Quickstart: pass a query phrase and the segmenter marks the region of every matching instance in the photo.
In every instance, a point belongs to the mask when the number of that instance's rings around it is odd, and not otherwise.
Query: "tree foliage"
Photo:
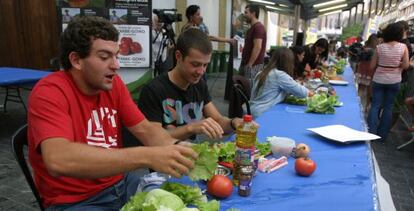
[[[356,23],[354,24],[343,28],[341,36],[339,38],[340,41],[343,41],[351,37],[358,36],[360,36],[362,33],[363,29],[363,25],[361,24]]]

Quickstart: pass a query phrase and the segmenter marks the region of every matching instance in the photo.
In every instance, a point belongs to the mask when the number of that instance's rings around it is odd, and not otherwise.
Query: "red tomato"
[[[211,195],[220,198],[226,198],[232,194],[233,190],[233,185],[231,180],[227,177],[223,175],[215,175],[208,181],[207,186],[207,192]]]
[[[122,43],[120,44],[126,43],[128,46],[129,47],[133,41],[131,37],[122,37],[120,42]]]
[[[298,174],[302,176],[309,176],[315,171],[316,167],[316,163],[312,160],[309,158],[297,158],[295,162],[295,169]]]
[[[137,53],[141,53],[142,51],[142,46],[137,42],[132,42],[130,46],[131,53],[133,54]]]
[[[129,45],[126,43],[121,43],[119,46],[119,53],[122,55],[129,55],[130,49]]]
[[[321,78],[322,76],[322,72],[318,70],[314,72],[314,77],[317,78]]]

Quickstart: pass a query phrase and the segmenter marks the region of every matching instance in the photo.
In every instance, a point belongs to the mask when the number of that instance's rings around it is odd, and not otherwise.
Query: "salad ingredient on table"
[[[320,113],[323,114],[331,114],[335,113],[334,105],[338,104],[337,96],[331,95],[326,94],[328,93],[317,93],[308,99],[307,108],[306,112]]]
[[[208,201],[206,196],[202,194],[201,190],[196,185],[194,187],[177,183],[166,182],[160,189],[154,189],[148,192],[140,192],[131,197],[127,203],[122,207],[121,211],[150,211],[161,210],[184,211],[194,210],[207,211],[218,211],[220,207],[220,202],[216,200],[212,200]],[[198,207],[196,208],[187,208],[188,205]]]
[[[182,200],[176,195],[167,191],[160,189],[154,189],[148,192],[141,192],[137,194],[130,198],[129,202],[122,207],[121,211],[130,211],[151,210],[183,210],[185,206]]]
[[[306,105],[307,103],[307,98],[299,98],[293,95],[289,95],[285,98],[284,102],[289,104],[300,105]]]
[[[307,157],[306,158],[300,157],[301,158],[297,158],[295,162],[295,169],[297,173],[298,174],[302,176],[309,176],[314,172],[316,168],[316,164],[314,161]]]
[[[233,190],[233,184],[231,180],[227,177],[223,175],[214,175],[207,183],[207,193],[208,193],[213,196],[220,198],[226,198],[230,196],[232,194]]]
[[[197,154],[198,152],[198,158],[195,162],[194,168],[190,171],[189,176],[189,178],[193,181],[203,180],[207,180],[211,178],[214,174],[215,171],[217,167],[218,158],[218,154],[215,149],[210,147],[207,141],[203,143],[193,145],[193,149]]]
[[[192,186],[186,185],[180,183],[172,182],[165,182],[161,187],[161,189],[171,192],[180,197],[185,204],[190,205],[197,205],[208,202],[207,201],[207,196],[203,195],[200,188],[196,186]]]
[[[296,145],[296,146],[292,151],[292,157],[296,158],[303,157],[308,157],[310,152],[310,147],[307,145],[303,143],[300,143]]]
[[[214,144],[214,148],[218,154],[218,159],[223,162],[232,163],[234,159],[235,155],[236,148],[235,143],[234,141],[229,141],[229,142]],[[266,156],[270,154],[271,150],[270,143],[266,142],[258,143],[257,140],[255,146],[258,151],[259,156]]]

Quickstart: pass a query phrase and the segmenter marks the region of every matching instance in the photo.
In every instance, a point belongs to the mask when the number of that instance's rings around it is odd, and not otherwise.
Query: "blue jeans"
[[[105,189],[96,195],[89,198],[83,201],[75,203],[69,204],[52,205],[47,208],[46,211],[59,211],[63,210],[78,211],[82,211],[86,210],[91,211],[106,210],[104,211],[120,210],[124,204],[128,201],[130,197],[134,195],[137,189],[140,179],[140,175],[133,173],[127,173],[121,181],[112,186]]]
[[[372,101],[370,110],[368,116],[368,122],[369,132],[375,134],[379,135],[383,140],[385,140],[391,128],[392,114],[392,108],[395,98],[399,91],[400,87],[400,83],[390,84],[380,84],[373,81],[372,88]],[[381,116],[379,116],[381,108],[383,110]]]

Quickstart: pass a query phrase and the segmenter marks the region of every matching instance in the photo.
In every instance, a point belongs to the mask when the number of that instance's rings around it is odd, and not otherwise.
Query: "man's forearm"
[[[250,55],[249,62],[247,63],[249,66],[253,66],[253,65],[258,57],[258,56],[260,52],[260,47],[254,46],[252,50],[251,57]]]
[[[66,176],[70,177],[91,179],[112,176],[140,168],[148,167],[150,160],[150,154],[156,149],[148,147],[134,147],[122,149],[108,149],[72,142],[59,138],[54,138],[43,142],[42,145],[42,152],[44,161],[49,172],[52,176]]]
[[[163,127],[162,129],[161,123],[148,122],[150,121],[146,120],[145,120],[140,123],[132,127],[128,128],[134,136],[138,138],[139,136],[139,140],[146,146],[161,146],[170,145],[174,144],[177,140],[170,135]]]

